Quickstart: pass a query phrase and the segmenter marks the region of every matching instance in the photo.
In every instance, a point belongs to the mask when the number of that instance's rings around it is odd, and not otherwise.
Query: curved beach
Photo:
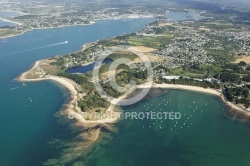
[[[227,100],[222,93],[221,90],[212,89],[210,88],[206,88],[194,86],[185,85],[171,84],[155,84],[154,83],[153,88],[158,88],[175,89],[179,89],[184,90],[195,91],[199,92],[206,93],[214,95],[219,96],[225,104],[238,111],[243,112],[250,116],[250,112],[247,112],[233,103]],[[139,88],[147,88],[150,86],[148,85],[140,85],[136,87]]]
[[[113,110],[115,106],[111,104],[106,113],[114,114],[118,115],[116,116],[111,118],[107,118],[99,120],[86,120],[84,117],[83,113],[77,105],[77,101],[80,99],[78,98],[85,95],[79,93],[77,89],[79,85],[75,82],[74,81],[67,78],[60,77],[48,75],[42,78],[31,79],[27,79],[26,76],[29,72],[35,69],[39,70],[43,70],[38,66],[44,61],[42,60],[38,60],[40,61],[35,62],[34,66],[29,70],[20,75],[20,77],[16,80],[23,82],[50,80],[54,81],[59,83],[68,89],[71,95],[71,98],[65,106],[67,107],[62,111],[62,114],[66,116],[70,119],[75,119],[80,123],[84,125],[89,124],[102,124],[115,123],[119,121],[120,117],[118,113]],[[146,88],[154,88],[175,89],[180,89],[184,90],[195,91],[203,93],[208,93],[214,95],[219,96],[225,104],[236,110],[249,116],[250,116],[250,113],[246,111],[229,101],[225,99],[225,98],[221,91],[209,88],[205,88],[193,86],[186,85],[164,84],[155,84],[154,83],[152,87],[151,86],[150,84],[142,84],[144,85],[139,85],[133,88],[133,90],[128,92],[117,99],[116,98],[116,102],[118,102],[123,99],[127,97],[129,95],[136,89]]]
[[[55,76],[47,75],[46,77],[33,79],[29,79],[25,76],[31,71],[36,69],[39,70],[43,70],[38,66],[44,61],[42,60],[38,60],[40,61],[36,61],[31,69],[21,74],[16,80],[22,82],[34,82],[38,81],[51,80],[56,82],[62,85],[67,89],[69,90],[71,97],[67,104],[66,102],[65,108],[66,109],[62,110],[62,114],[67,116],[70,119],[75,119],[82,124],[97,124],[114,123],[118,121],[119,120],[118,116],[117,118],[110,118],[92,121],[92,120],[85,120],[83,114],[80,109],[77,105],[77,103],[80,97],[84,95],[78,92],[78,87],[79,85],[75,82],[74,81],[67,78]],[[112,115],[115,106],[111,104],[107,111],[111,113]]]
[[[76,136],[81,140],[75,144],[79,148],[69,148],[72,152],[72,158],[77,158],[79,154],[87,154],[94,146],[99,140],[100,142],[103,135],[102,128],[111,131],[116,131],[112,124],[120,120],[120,112],[115,112],[115,105],[111,104],[106,113],[109,113],[113,115],[116,114],[117,116],[111,118],[110,116],[100,120],[88,120],[84,118],[84,113],[80,109],[77,104],[79,99],[85,96],[78,91],[78,84],[75,82],[67,78],[60,77],[48,75],[44,76],[44,78],[30,79],[26,78],[30,71],[35,69],[42,70],[39,66],[44,60],[42,60],[35,62],[34,66],[29,70],[20,75],[20,77],[16,80],[23,82],[36,81],[51,80],[56,82],[60,84],[69,90],[71,97],[64,106],[64,108],[56,114],[65,119],[70,120],[70,126],[74,128],[78,128],[82,131]],[[149,88],[174,89],[179,89],[191,91],[195,91],[203,93],[208,93],[213,95],[218,96],[229,106],[238,112],[243,113],[247,116],[250,116],[250,114],[245,111],[234,104],[226,100],[223,95],[219,90],[212,89],[185,85],[161,84],[153,84],[153,86],[150,84],[142,84],[144,85],[139,85],[135,87],[120,97],[116,101],[118,102],[132,94],[136,89]],[[48,163],[54,162],[49,160],[48,160]]]

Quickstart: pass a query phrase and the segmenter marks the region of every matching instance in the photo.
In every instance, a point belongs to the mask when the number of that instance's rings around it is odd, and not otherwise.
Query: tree
[[[241,61],[237,64],[240,66],[246,66],[248,64],[246,62],[242,61]]]
[[[241,81],[240,77],[237,75],[232,73],[226,72],[225,72],[221,74],[220,77],[221,81],[224,82],[230,82],[237,83]]]
[[[242,80],[248,82],[250,82],[250,75],[248,73],[248,75],[243,77]]]

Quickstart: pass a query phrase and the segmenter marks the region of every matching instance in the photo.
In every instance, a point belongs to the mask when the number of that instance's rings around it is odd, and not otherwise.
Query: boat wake
[[[23,87],[16,87],[14,88],[9,89],[12,91]]]
[[[22,85],[24,85],[19,87],[10,88],[11,91],[22,88],[26,87],[27,85],[23,83]]]
[[[62,42],[49,45],[39,47],[31,49],[28,49],[21,52],[24,52],[31,51],[40,49],[52,47],[61,45],[68,44],[68,41],[64,41],[66,42]],[[19,53],[20,53],[20,52],[19,51]]]
[[[47,46],[43,46],[46,48],[47,47],[51,47],[59,45],[68,44],[68,41],[66,41],[64,42],[58,43],[49,45]]]
[[[52,47],[62,45],[70,43],[68,41],[64,41],[64,42],[57,43],[49,45],[47,45],[39,47],[28,49],[21,51],[11,54],[7,55],[9,56],[10,55],[14,55],[27,52],[41,49]]]

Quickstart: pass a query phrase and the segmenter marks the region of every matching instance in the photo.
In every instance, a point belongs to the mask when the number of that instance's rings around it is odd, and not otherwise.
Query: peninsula
[[[160,19],[155,22],[148,25],[142,30],[136,33],[120,36],[110,39],[98,41],[93,43],[85,44],[79,52],[73,53],[63,56],[58,56],[36,62],[33,68],[20,76],[19,80],[24,81],[36,81],[48,79],[56,81],[67,87],[71,91],[72,99],[67,106],[65,113],[71,118],[75,118],[82,123],[111,123],[115,122],[120,118],[117,113],[116,117],[105,119],[92,119],[86,116],[85,112],[100,114],[109,114],[115,107],[99,95],[94,86],[95,81],[92,76],[92,71],[84,73],[72,74],[67,73],[68,69],[76,68],[88,64],[94,63],[98,56],[105,56],[113,61],[122,58],[127,58],[131,60],[137,69],[129,69],[130,64],[125,64],[119,67],[116,72],[116,81],[121,85],[125,85],[129,80],[133,79],[137,81],[137,86],[132,89],[147,87],[145,86],[147,71],[147,63],[142,61],[139,57],[144,54],[149,60],[153,68],[153,79],[156,87],[191,90],[214,94],[221,97],[226,104],[239,112],[230,116],[234,116],[245,119],[243,115],[249,115],[248,109],[249,105],[248,74],[247,62],[239,55],[240,63],[233,63],[237,57],[237,52],[247,52],[246,48],[240,44],[239,37],[243,32],[231,32],[228,35],[234,34],[234,40],[230,43],[221,43],[221,47],[229,47],[229,45],[238,45],[238,50],[232,49],[228,49],[226,53],[220,53],[214,51],[215,48],[211,49],[212,39],[216,37],[224,39],[227,38],[228,27],[225,28],[225,33],[217,32],[216,28],[212,28],[208,23],[195,22],[183,25],[183,23],[174,23],[164,19]],[[100,70],[100,82],[109,95],[116,97],[129,95],[115,91],[108,83],[111,78],[107,75],[110,64],[103,64]],[[237,70],[245,73],[243,78],[228,70]],[[227,58],[228,64],[224,65],[225,61],[221,58]],[[189,45],[189,51],[185,50],[187,45]],[[204,29],[206,24],[206,31]],[[194,38],[193,34],[196,34]]]
[[[119,118],[109,119],[90,119],[90,117],[83,117],[84,113],[89,112],[98,114],[109,113],[113,108],[107,100],[100,96],[95,88],[94,83],[99,82],[107,93],[116,98],[125,94],[114,90],[109,83],[112,78],[108,75],[110,64],[102,64],[99,75],[100,79],[96,80],[92,75],[92,71],[81,73],[70,74],[68,70],[83,67],[87,64],[93,64],[99,56],[106,57],[112,61],[122,58],[126,58],[132,61],[128,64],[120,65],[116,70],[116,74],[115,78],[117,83],[122,86],[126,85],[131,80],[135,80],[138,87],[143,86],[147,79],[147,73],[148,63],[150,63],[153,69],[153,82],[160,87],[194,90],[204,92],[208,92],[220,96],[228,105],[244,114],[249,115],[250,97],[249,89],[250,87],[250,69],[247,57],[249,55],[248,40],[250,33],[249,27],[244,24],[237,24],[237,29],[235,25],[230,23],[221,25],[223,21],[226,22],[222,17],[217,16],[218,18],[193,21],[185,21],[174,22],[165,17],[157,17],[156,21],[147,25],[144,29],[136,33],[122,35],[109,39],[101,40],[93,43],[85,44],[80,51],[62,56],[57,56],[37,62],[31,70],[23,74],[19,79],[23,81],[35,81],[47,79],[53,80],[59,82],[67,87],[71,92],[72,96],[72,100],[66,108],[73,109],[74,117],[83,122],[98,123],[115,122]],[[150,62],[145,62],[140,58],[142,55],[147,57]],[[202,13],[204,18],[212,13]],[[130,69],[131,64],[135,65],[136,68]],[[134,89],[137,87],[129,87]],[[72,112],[70,117],[73,117]]]
[[[193,130],[198,131],[205,118],[209,117],[210,110],[213,115],[211,119],[215,119],[221,122],[224,117],[245,122],[250,122],[250,76],[249,45],[250,30],[247,21],[237,19],[245,17],[244,11],[234,13],[235,17],[223,10],[221,15],[216,13],[191,9],[186,9],[180,14],[179,10],[169,8],[168,14],[186,15],[186,19],[176,20],[165,15],[165,11],[150,12],[140,11],[136,9],[117,14],[117,9],[107,8],[103,11],[98,10],[88,15],[89,22],[98,19],[110,19],[112,15],[116,19],[132,18],[139,16],[147,17],[152,14],[157,15],[155,21],[147,25],[141,30],[135,33],[127,34],[86,44],[82,46],[81,50],[66,55],[56,56],[36,62],[30,70],[24,73],[17,79],[22,82],[51,80],[59,83],[70,91],[69,99],[56,115],[70,123],[70,127],[79,129],[76,143],[69,145],[65,145],[64,153],[57,159],[48,160],[45,165],[55,165],[61,162],[69,164],[86,155],[95,144],[102,139],[104,130],[109,132],[105,135],[108,139],[101,143],[105,145],[112,137],[110,133],[116,133],[118,129],[113,124],[119,121],[118,125],[122,122],[121,117],[122,109],[117,106],[119,102],[137,95],[141,89],[153,89],[145,98],[152,98],[164,94],[166,89],[177,89],[211,94],[217,97],[206,96],[214,101],[218,99],[224,102],[225,109],[218,113],[219,107],[213,110],[209,108],[198,110],[199,105],[192,103],[196,108],[189,106],[181,108],[185,104],[175,102],[177,108],[182,111],[187,107],[191,110],[188,118],[192,119],[192,115],[198,115],[197,122],[203,121]],[[69,26],[78,24],[79,19],[83,19],[82,16],[75,17],[73,23],[70,13],[59,14],[65,16],[66,20],[56,17],[43,19],[43,23],[38,28],[62,26],[62,22]],[[153,130],[159,133],[165,129],[172,131],[171,122],[167,124],[168,128],[162,126],[163,122],[149,124],[145,122],[141,127],[148,125],[149,136]],[[195,121],[187,121],[190,119],[183,119],[182,125],[178,127],[179,131],[169,133],[171,137],[169,146],[177,138],[184,127],[188,130]],[[105,57],[97,76],[93,70],[97,61],[101,57]],[[123,92],[112,87],[112,81],[123,88]],[[120,61],[124,61],[115,70],[111,69]],[[37,22],[25,28],[28,29],[38,26]],[[117,105],[113,104],[109,97],[116,98]],[[100,85],[104,93],[100,93],[96,83]],[[31,15],[29,19],[40,18]],[[166,103],[159,109],[165,109]],[[134,126],[138,126],[137,122],[132,122]],[[178,122],[172,121],[176,127]],[[194,19],[189,18],[195,13]],[[152,74],[147,70],[152,68]],[[152,75],[152,81],[147,80]],[[161,103],[157,103],[156,110]],[[208,139],[205,133],[203,138]],[[186,93],[178,91],[177,94]],[[216,122],[214,129],[218,127]],[[201,114],[205,115],[201,119]]]
[[[20,15],[2,18],[0,14],[0,19],[6,22],[11,22],[15,24],[14,26],[0,26],[0,39],[10,37],[16,36],[35,29],[58,28],[62,28],[68,26],[75,26],[90,25],[94,24],[96,20],[102,20],[125,19],[144,18],[153,17],[159,14],[159,12],[154,12],[147,8],[141,9],[134,8],[129,7],[121,6],[117,8],[110,8],[110,5],[104,3],[103,6],[105,8],[98,9],[88,3],[90,2],[83,2],[84,4],[79,2],[71,5],[58,2],[45,2],[41,1],[35,2],[29,1],[31,2],[26,2],[18,3],[19,5],[9,2],[0,2],[0,11],[8,12],[8,10],[6,11],[6,6],[16,12],[20,13]],[[33,9],[35,5],[35,11]],[[36,5],[41,4],[43,5]]]

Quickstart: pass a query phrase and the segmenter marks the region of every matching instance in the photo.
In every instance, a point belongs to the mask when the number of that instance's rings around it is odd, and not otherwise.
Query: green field
[[[169,72],[170,75],[177,75],[189,77],[198,78],[202,78],[206,75],[204,74],[196,73],[186,70],[188,71],[184,70],[182,69],[184,68],[180,68],[176,69],[171,69]]]
[[[168,44],[173,40],[174,36],[170,34],[165,34],[161,36],[146,36],[138,38],[139,37],[133,37],[127,40],[127,42],[129,45],[138,46],[142,46],[151,47],[157,49],[161,48],[163,45],[167,45]]]
[[[108,56],[108,58],[114,61],[114,60],[122,58],[126,58],[132,60],[134,60],[139,57],[133,53],[125,51],[123,51],[119,52],[113,53]]]

